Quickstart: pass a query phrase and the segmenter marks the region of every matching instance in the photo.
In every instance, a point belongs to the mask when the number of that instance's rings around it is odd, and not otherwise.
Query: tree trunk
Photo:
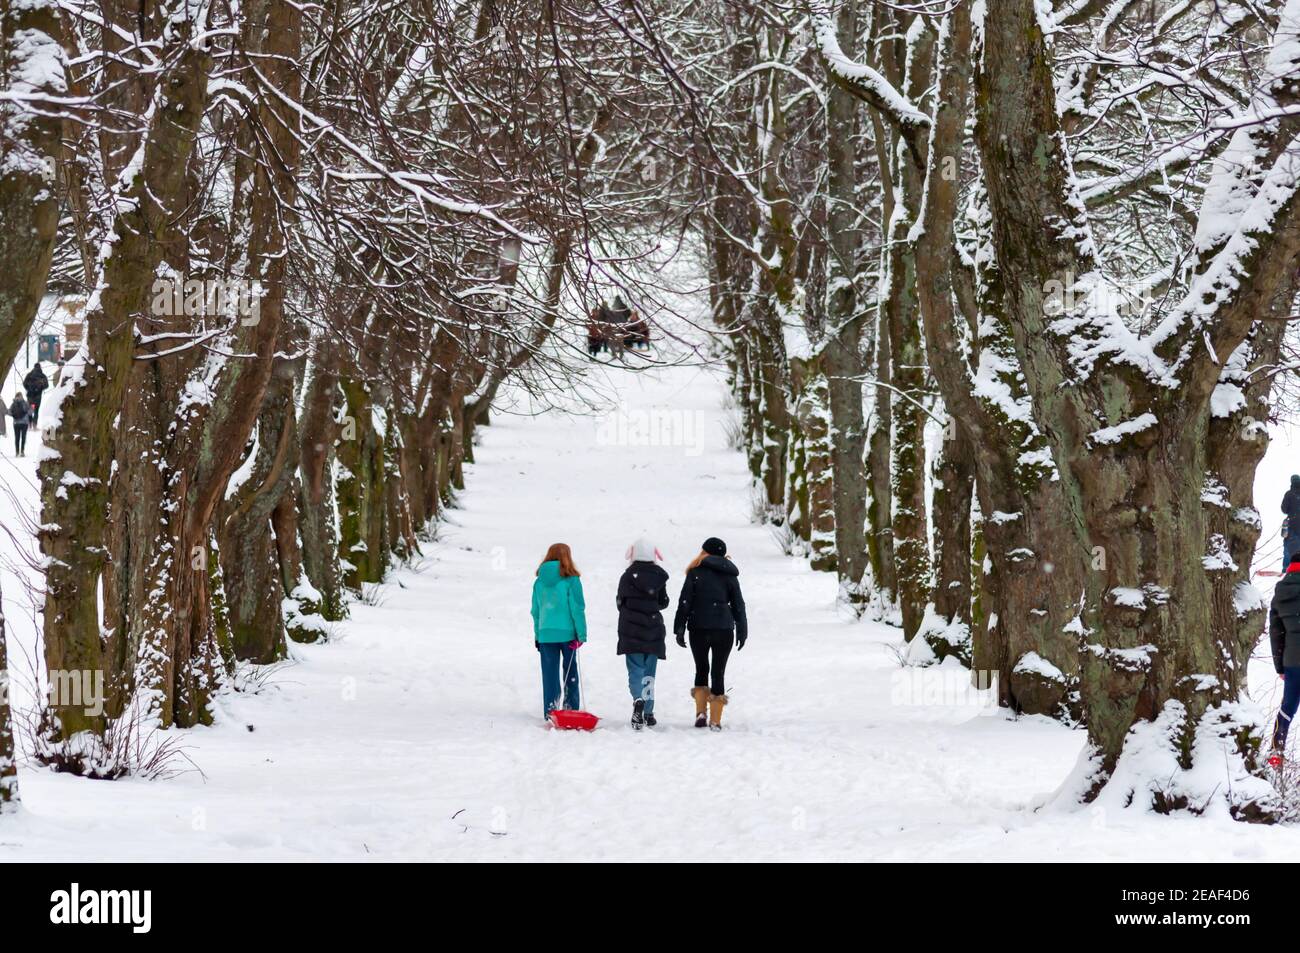
[[[45,287],[55,243],[58,207],[54,158],[60,147],[61,120],[56,109],[37,108],[17,98],[0,102],[0,204],[0,294],[0,370],[9,368],[28,334]],[[56,97],[67,92],[62,77],[63,62],[58,7],[53,0],[0,0],[0,89],[15,97]],[[47,66],[58,65],[57,74]]]
[[[254,313],[226,316],[223,345],[194,363],[181,387],[167,391],[179,398],[201,388],[212,396],[201,404],[181,404],[162,440],[166,495],[150,545],[155,549],[146,567],[146,600],[131,620],[131,637],[139,652],[133,667],[133,687],[147,717],[166,727],[210,722],[209,702],[226,671],[213,602],[212,569],[203,558],[222,531],[215,518],[256,424],[272,375],[286,296],[289,213],[265,197],[278,196],[291,202],[299,144],[297,112],[283,109],[277,94],[262,91],[257,106],[237,131],[239,145],[234,162],[231,234],[225,265],[228,279],[246,284],[259,305]],[[258,2],[245,6],[244,48],[267,59],[265,82],[292,98],[298,95],[297,74],[291,65],[300,47],[301,12],[292,5]],[[273,549],[265,539],[259,548],[273,561]],[[249,639],[247,630],[236,634],[232,619],[231,638]],[[273,630],[279,627],[280,606],[275,607]],[[276,641],[262,632],[263,643]]]
[[[889,327],[882,304],[878,316],[875,356],[875,377],[879,383],[874,389],[873,411],[868,438],[868,484],[870,492],[866,515],[870,531],[867,537],[867,557],[879,598],[885,607],[894,604],[897,590],[892,525],[891,453],[892,433],[891,394],[888,385],[891,374]]]
[[[282,607],[285,597],[297,586],[296,577],[287,590],[280,560],[280,540],[272,534],[272,519],[285,500],[294,500],[299,452],[295,423],[295,363],[277,358],[258,419],[252,459],[244,464],[243,482],[227,498],[218,519],[218,538],[230,633],[236,658],[264,664],[283,658],[286,652]],[[285,540],[293,555],[297,544]]]
[[[802,504],[806,515],[807,533],[811,548],[811,565],[818,571],[836,571],[837,561],[833,481],[833,447],[827,382],[818,362],[813,360],[805,370],[808,375],[796,405],[798,411],[797,418],[804,456],[804,487]]]
[[[9,368],[28,333],[46,284],[55,242],[58,212],[53,159],[59,147],[61,122],[57,115],[37,111],[20,101],[0,102],[0,220],[5,223],[0,236],[0,350],[0,369]],[[38,57],[62,65],[57,4],[53,2],[0,0],[0,89],[16,95],[57,96],[66,91],[60,77],[31,67]],[[10,684],[4,616],[0,597],[0,814],[16,811],[19,801],[15,744],[10,706]],[[32,85],[31,77],[41,77],[40,85]]]
[[[300,432],[298,527],[302,543],[301,556],[306,579],[319,595],[318,610],[324,621],[337,621],[347,617],[347,604],[343,588],[335,493],[335,446],[340,434],[334,406],[341,395],[330,349],[323,345],[307,369]]]
[[[825,371],[830,430],[831,509],[835,538],[836,570],[840,578],[842,595],[850,605],[860,608],[866,597],[864,585],[867,570],[866,509],[867,502],[866,431],[863,408],[862,363],[859,353],[859,333],[856,318],[828,338],[819,358]]]
[[[893,442],[891,467],[893,502],[892,522],[898,593],[905,639],[910,641],[919,629],[930,597],[930,556],[926,490],[925,405],[929,388],[926,359],[921,338],[921,316],[917,290],[917,253],[911,229],[921,214],[925,171],[910,148],[896,147],[893,151],[896,161],[893,179],[900,187],[900,197],[888,226],[887,274],[885,311],[889,325],[891,345]],[[933,44],[930,32],[918,16],[909,30],[908,56],[904,72],[905,94],[918,104],[930,84]],[[903,141],[901,132],[894,133],[897,141]]]
[[[345,586],[361,595],[365,583],[377,583],[383,580],[390,553],[385,504],[385,433],[377,424],[386,422],[384,411],[375,406],[375,396],[370,387],[354,379],[344,378],[341,383],[346,402],[346,417],[343,434],[337,451],[339,472],[336,489],[339,518],[339,559],[343,568]]]
[[[941,452],[935,466],[933,484],[933,501],[936,577],[933,603],[935,614],[942,623],[942,629],[926,632],[926,638],[938,658],[954,655],[965,665],[971,665],[971,509],[974,492],[974,469],[971,450],[964,430],[950,419],[945,427]]]
[[[826,249],[825,328],[817,361],[824,383],[824,406],[828,419],[827,430],[829,486],[834,563],[840,582],[842,599],[859,611],[866,597],[867,544],[865,531],[867,491],[862,379],[865,372],[861,350],[861,318],[855,281],[860,242],[856,153],[858,100],[850,92],[833,82],[827,84],[826,132]],[[835,29],[842,49],[851,49],[857,34],[857,0],[849,0],[840,5]]]
[[[48,559],[44,619],[46,664],[49,673],[103,672],[98,592],[104,561],[113,431],[131,368],[134,316],[147,308],[156,267],[162,259],[164,238],[179,208],[188,160],[206,104],[210,57],[190,36],[204,25],[177,20],[156,89],[152,123],[144,133],[139,170],[119,187],[112,253],[105,258],[98,288],[85,308],[86,342],[80,355],[67,366],[47,418],[46,455],[39,468],[42,488],[42,550]],[[87,714],[81,705],[54,704],[52,711],[54,733],[64,739],[81,730],[102,730],[103,718]]]
[[[15,743],[10,706],[10,680],[7,659],[7,646],[2,594],[0,592],[0,815],[16,810],[19,802]]]
[[[1254,468],[1263,451],[1256,423],[1265,399],[1256,379],[1277,359],[1276,334],[1267,327],[1289,312],[1298,286],[1295,262],[1300,253],[1300,183],[1294,170],[1297,133],[1294,35],[1279,29],[1260,95],[1281,118],[1235,129],[1226,161],[1215,164],[1202,213],[1209,225],[1197,248],[1192,290],[1142,342],[1148,362],[1132,359],[1110,325],[1114,314],[1051,307],[1049,290],[1056,281],[1091,303],[1087,282],[1096,274],[1085,209],[1078,196],[1056,103],[1051,55],[1033,0],[1006,0],[988,9],[977,77],[977,145],[985,167],[998,268],[1005,279],[1004,302],[1035,420],[1051,440],[1064,506],[1040,514],[1044,559],[1065,549],[1092,568],[1082,577],[1082,602],[1070,629],[1080,641],[1080,686],[1090,743],[1067,790],[1070,796],[1166,811],[1223,805],[1236,818],[1274,817],[1277,794],[1258,773],[1259,724],[1241,703],[1246,663],[1259,629],[1263,602],[1248,584],[1249,560],[1260,525],[1249,495]],[[1266,209],[1248,200],[1224,209],[1218,196],[1255,193],[1268,183]],[[1292,0],[1278,22],[1300,19],[1300,2]]]

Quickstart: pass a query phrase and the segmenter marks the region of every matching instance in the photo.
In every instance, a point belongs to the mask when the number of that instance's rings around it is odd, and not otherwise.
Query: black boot
[[[1283,714],[1279,712],[1272,735],[1270,756],[1268,760],[1269,765],[1276,768],[1282,767],[1284,760],[1284,755],[1290,720]]]
[[[657,724],[657,720],[653,714],[654,713],[645,713],[644,718],[646,727],[655,727]]]
[[[643,699],[635,699],[631,723],[634,730],[640,730],[645,726],[646,722],[643,712],[645,703]]]

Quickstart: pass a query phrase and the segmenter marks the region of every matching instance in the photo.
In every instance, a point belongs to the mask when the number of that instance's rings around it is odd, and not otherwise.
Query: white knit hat
[[[630,561],[663,561],[663,557],[660,551],[647,536],[642,535],[628,549],[624,557]]]

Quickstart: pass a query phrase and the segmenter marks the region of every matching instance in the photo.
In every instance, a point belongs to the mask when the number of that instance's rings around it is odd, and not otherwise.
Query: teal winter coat
[[[532,610],[535,641],[548,643],[568,642],[576,638],[585,643],[587,635],[584,597],[580,577],[561,577],[559,561],[553,560],[542,564],[533,587]]]

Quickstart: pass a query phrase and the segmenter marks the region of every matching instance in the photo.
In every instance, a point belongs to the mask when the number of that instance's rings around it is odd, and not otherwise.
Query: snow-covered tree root
[[[915,638],[909,643],[908,658],[915,664],[925,664],[928,660],[941,661],[951,656],[967,667],[971,667],[973,644],[971,627],[968,621],[956,617],[950,618],[939,612],[932,605],[927,608]]]
[[[1283,819],[1283,799],[1263,773],[1260,756],[1264,725],[1263,713],[1249,701],[1227,702],[1210,706],[1197,717],[1184,701],[1169,699],[1153,720],[1139,722],[1131,727],[1119,755],[1110,762],[1094,744],[1087,745],[1071,775],[1048,804],[1049,809],[1070,810],[1091,804],[1107,810],[1137,809],[1165,813],[1185,811],[1200,815],[1224,815],[1242,821],[1271,822]]]

